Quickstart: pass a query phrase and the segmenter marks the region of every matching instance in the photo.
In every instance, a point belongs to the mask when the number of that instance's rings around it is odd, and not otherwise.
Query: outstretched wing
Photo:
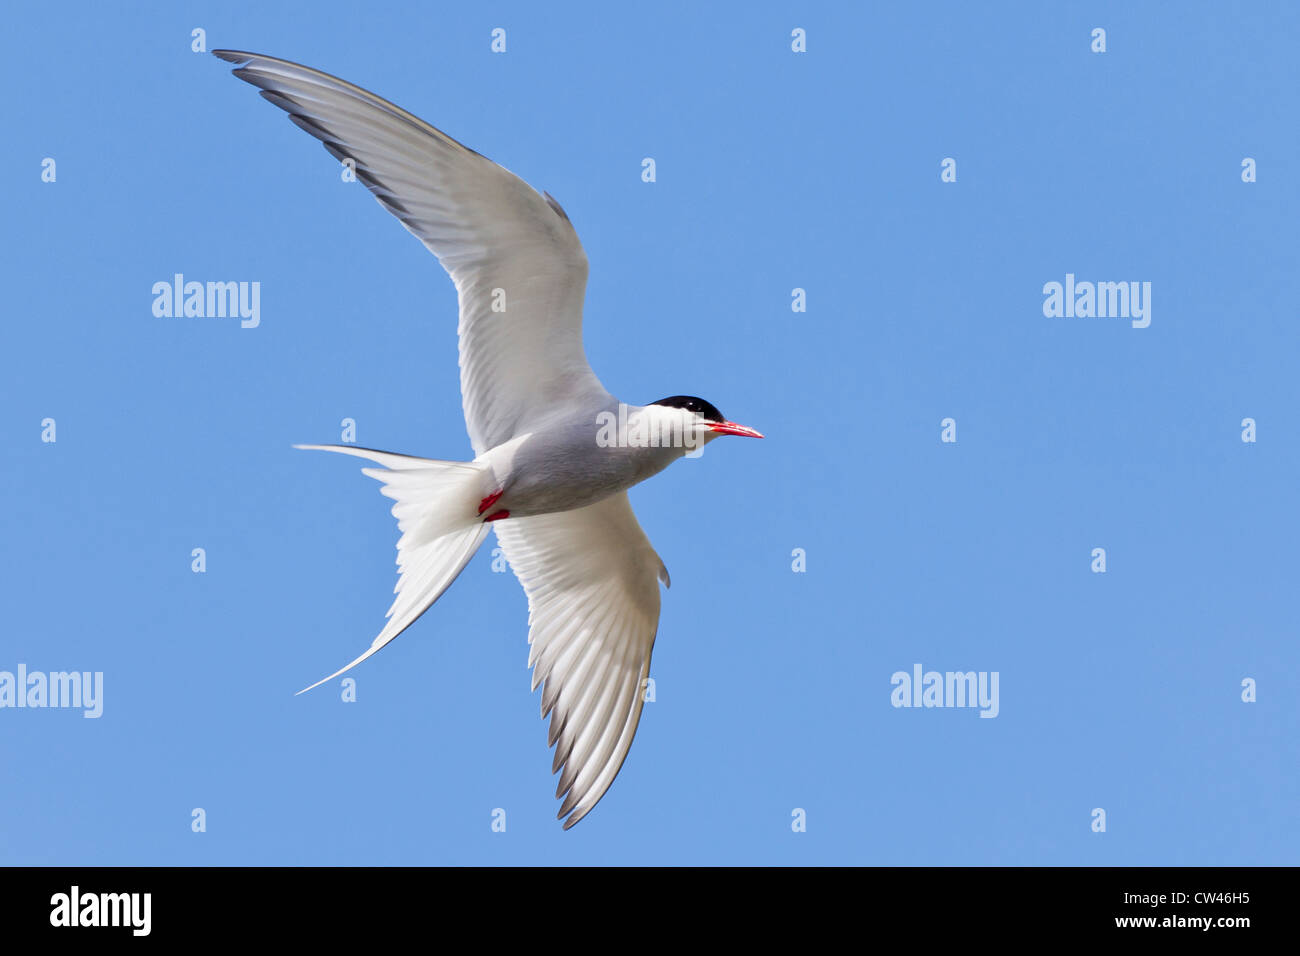
[[[217,50],[213,54],[238,66],[233,75],[261,89],[263,97],[288,113],[295,124],[321,141],[331,154],[350,165],[379,202],[427,246],[450,275],[458,289],[461,386],[467,428],[477,455],[521,433],[556,403],[569,401],[601,404],[608,396],[586,361],[580,325],[589,264],[575,230],[560,206],[513,174],[392,103],[336,77],[284,60],[245,52]]]
[[[659,579],[668,584],[668,573],[637,521],[625,492],[584,508],[499,522],[495,529],[506,556],[529,597],[532,688],[542,687],[542,717],[551,716],[547,743],[556,747],[552,769],[561,771],[556,797],[564,799],[558,815],[567,830],[585,816],[607,791],[629,751],[640,718],[660,610]]]

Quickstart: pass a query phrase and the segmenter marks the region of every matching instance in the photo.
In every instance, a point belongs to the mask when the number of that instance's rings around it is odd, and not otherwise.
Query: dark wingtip
[[[543,195],[549,206],[562,218],[568,223],[570,220],[567,214],[559,202],[552,197],[549,193],[544,191]]]
[[[260,96],[288,113],[292,113],[294,110],[301,109],[301,104],[284,94],[275,91],[264,89],[258,90]]]
[[[211,50],[211,54],[222,60],[233,63],[241,63],[250,60],[255,55],[238,51],[222,49]]]

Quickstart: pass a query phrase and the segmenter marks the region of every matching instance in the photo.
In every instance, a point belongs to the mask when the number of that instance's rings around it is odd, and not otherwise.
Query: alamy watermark
[[[260,323],[260,281],[214,282],[185,281],[183,274],[176,273],[171,282],[163,280],[154,283],[152,287],[154,298],[152,309],[154,317],[241,318],[241,328],[256,328]]]
[[[910,674],[900,670],[891,676],[891,705],[896,708],[924,707],[929,708],[946,708],[979,707],[981,718],[995,718],[999,712],[999,672],[948,672],[924,671],[921,663],[915,663]]]
[[[627,404],[619,403],[617,414],[608,410],[599,412],[596,417],[597,432],[596,441],[598,447],[633,447],[637,448],[654,447],[697,449],[704,445],[707,437],[680,414],[669,414],[658,406],[648,406],[631,415]]]
[[[1151,321],[1151,281],[1107,282],[1076,281],[1074,273],[1067,273],[1064,284],[1051,280],[1043,286],[1044,301],[1042,314],[1046,317],[1085,318],[1129,318],[1133,328],[1147,328]]]
[[[134,936],[148,936],[151,931],[151,892],[103,893],[83,892],[78,885],[71,885],[69,893],[56,893],[51,898],[50,925],[54,927],[115,927],[130,928]]]
[[[0,671],[0,708],[82,708],[84,718],[99,718],[103,711],[103,672],[28,672],[26,665],[19,663],[16,672]]]

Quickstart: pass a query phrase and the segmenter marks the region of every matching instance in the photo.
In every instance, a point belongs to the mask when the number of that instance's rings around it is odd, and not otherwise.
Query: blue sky
[[[103,716],[67,709],[0,709],[0,862],[8,864],[1294,864],[1297,859],[1297,422],[1298,10],[1290,4],[826,5],[576,7],[404,5],[376,15],[350,4],[263,4],[236,13],[219,3],[11,10],[3,181],[8,318],[0,335],[5,626],[0,633],[0,670],[103,672]],[[344,704],[337,685],[292,695],[361,652],[380,628],[394,581],[391,504],[351,461],[293,451],[292,442],[334,442],[350,417],[361,445],[439,458],[470,458],[456,378],[455,291],[435,261],[312,141],[190,41],[201,26],[208,46],[262,51],[332,72],[391,99],[558,197],[592,261],[586,308],[587,353],[606,386],[630,403],[698,393],[769,439],[720,441],[631,492],[641,522],[672,573],[653,664],[656,692],[619,780],[587,820],[562,833],[537,695],[528,693],[525,597],[485,547],[435,609],[355,673],[358,701]],[[260,324],[153,316],[151,287],[179,272],[192,279],[260,282]],[[1151,282],[1151,322],[1044,316],[1044,284],[1076,280]],[[892,707],[892,674],[923,669],[999,673],[999,710]],[[791,52],[792,29],[806,29],[807,53]],[[488,48],[495,27],[507,30],[504,55]],[[655,158],[657,182],[641,181],[642,158]]]

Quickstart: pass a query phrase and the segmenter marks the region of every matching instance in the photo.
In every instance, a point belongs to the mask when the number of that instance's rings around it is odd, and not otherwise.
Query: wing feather
[[[559,401],[604,403],[610,398],[590,368],[582,345],[582,312],[588,268],[587,257],[570,220],[558,204],[506,170],[400,107],[344,80],[292,62],[248,52],[217,50],[214,55],[237,65],[234,75],[258,88],[266,100],[286,112],[293,123],[318,140],[336,159],[350,163],[360,183],[437,257],[458,288],[461,385],[467,430],[478,455],[528,430]]]
[[[643,707],[643,683],[648,675],[660,610],[659,582],[663,565],[635,518],[625,492],[581,509],[499,522],[495,529],[506,556],[528,595],[533,687],[542,686],[542,717],[549,716],[548,744],[556,747],[552,770],[560,773],[556,796],[563,801],[558,815],[568,829],[584,817],[608,790],[628,754]]]

